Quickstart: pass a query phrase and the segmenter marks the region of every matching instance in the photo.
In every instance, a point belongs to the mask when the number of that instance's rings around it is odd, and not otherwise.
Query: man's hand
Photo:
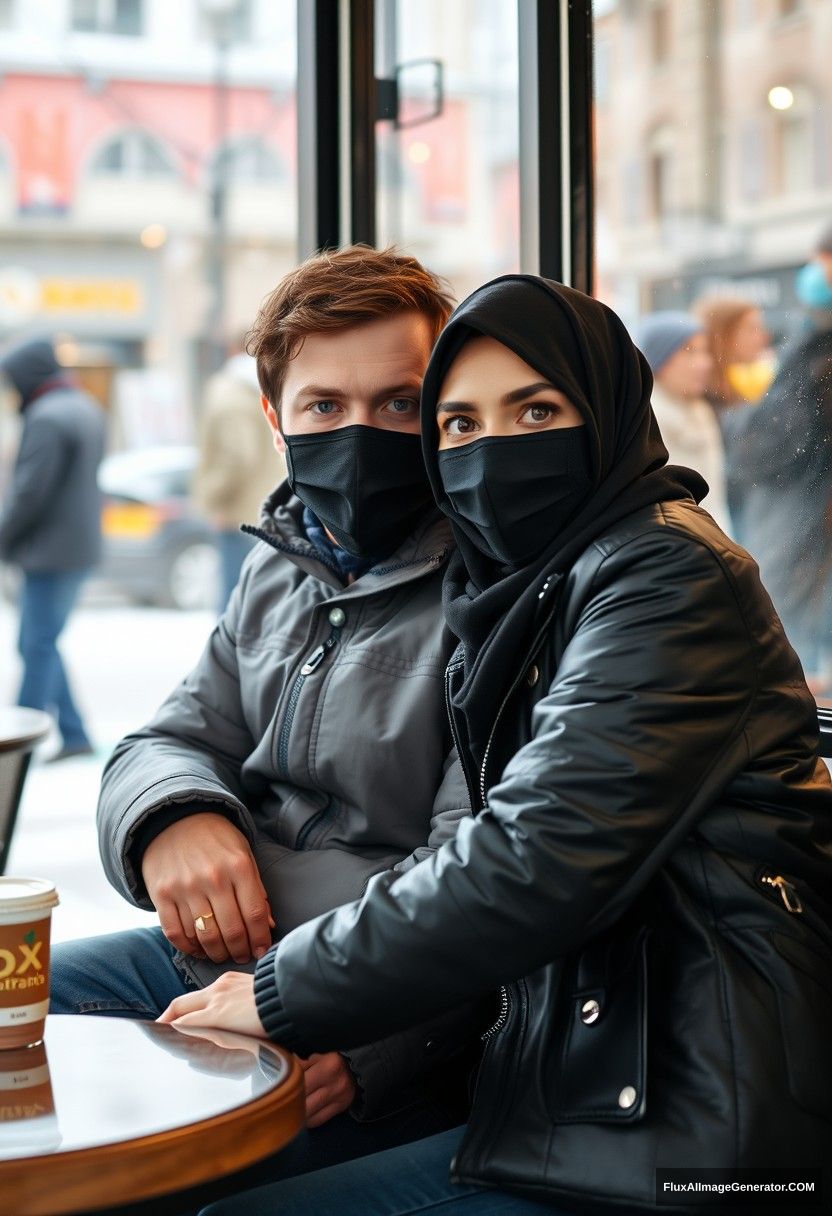
[[[263,955],[271,945],[270,928],[275,927],[265,891],[247,839],[224,815],[206,812],[193,814],[166,828],[147,847],[142,862],[142,872],[147,891],[158,913],[161,926],[168,940],[183,953],[208,957],[218,964],[231,958],[240,965]],[[206,930],[197,933],[195,922],[202,915]]]
[[[300,1061],[303,1068],[306,1092],[306,1123],[309,1128],[320,1126],[336,1115],[348,1109],[357,1094],[357,1084],[344,1058],[337,1051],[314,1055]]]

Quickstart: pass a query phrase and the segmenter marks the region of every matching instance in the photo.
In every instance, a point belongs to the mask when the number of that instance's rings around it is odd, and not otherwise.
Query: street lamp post
[[[231,42],[231,22],[241,0],[200,0],[203,13],[209,25],[215,52],[213,84],[215,149],[211,171],[210,190],[210,231],[206,262],[206,276],[210,294],[206,322],[209,370],[216,371],[224,362],[227,337],[225,315],[227,275],[227,195],[229,160],[227,141],[229,129],[229,100],[228,53]]]

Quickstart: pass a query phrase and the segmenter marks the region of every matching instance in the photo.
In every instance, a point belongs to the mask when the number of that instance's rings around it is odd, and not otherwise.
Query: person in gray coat
[[[444,671],[455,644],[441,613],[442,574],[453,545],[448,525],[433,503],[420,448],[418,395],[432,344],[451,306],[442,284],[409,256],[357,247],[312,258],[284,279],[263,305],[249,340],[263,392],[262,404],[277,447],[287,458],[288,478],[266,502],[259,526],[246,529],[259,540],[244,564],[237,586],[197,665],[145,726],[120,742],[104,773],[98,817],[101,853],[109,880],[129,901],[159,913],[160,926],[57,946],[52,959],[52,1012],[157,1018],[173,997],[206,985],[227,970],[251,970],[274,941],[321,912],[359,896],[376,873],[408,871],[452,836],[471,806],[444,710]],[[446,1122],[442,1079],[471,1037],[471,1010],[464,1008],[348,1054],[324,1053],[304,1061],[310,1138],[298,1155],[281,1156],[281,1169],[296,1172],[423,1135]]]
[[[103,409],[62,370],[50,341],[39,339],[17,345],[0,357],[0,370],[19,397],[23,423],[21,440],[9,491],[0,516],[0,559],[23,570],[19,648],[25,669],[17,704],[56,712],[63,745],[55,759],[92,752],[92,747],[74,699],[57,644],[86,575],[99,560],[101,543],[100,522],[101,506],[96,474],[106,445]]]

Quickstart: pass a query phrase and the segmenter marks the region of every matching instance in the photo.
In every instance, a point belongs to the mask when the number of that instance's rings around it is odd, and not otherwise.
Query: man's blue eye
[[[394,412],[406,412],[413,409],[415,407],[415,403],[407,399],[393,399],[390,404],[392,405]]]
[[[323,401],[321,402],[316,402],[312,408],[318,412],[325,415],[331,413],[335,408],[334,402],[328,401]]]

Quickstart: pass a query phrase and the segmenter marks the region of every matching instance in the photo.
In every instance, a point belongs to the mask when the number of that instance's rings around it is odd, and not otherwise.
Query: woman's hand
[[[306,1121],[309,1128],[320,1126],[347,1109],[352,1104],[357,1092],[357,1084],[344,1058],[337,1051],[314,1055],[300,1062],[303,1067],[306,1093]]]
[[[171,1023],[181,1029],[204,1027],[231,1031],[250,1036],[267,1037],[257,1013],[253,987],[254,977],[247,973],[227,972],[206,988],[176,998],[156,1021],[163,1023]],[[352,1105],[357,1092],[357,1084],[346,1062],[338,1052],[320,1053],[300,1061],[303,1068],[306,1091],[306,1117],[308,1127],[320,1126]]]
[[[174,1000],[157,1020],[162,1023],[173,1023],[183,1027],[209,1027],[229,1030],[252,1036],[266,1037],[264,1029],[257,1013],[254,995],[254,976],[239,972],[227,972],[209,986],[199,991],[186,994]]]

